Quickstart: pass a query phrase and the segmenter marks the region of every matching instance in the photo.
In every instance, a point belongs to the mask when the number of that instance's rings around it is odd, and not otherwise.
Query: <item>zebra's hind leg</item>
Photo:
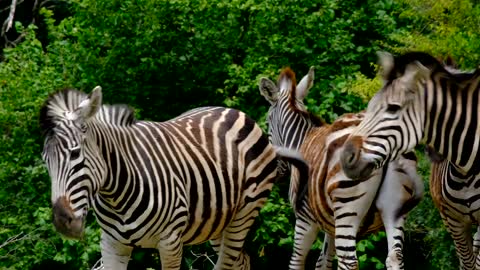
[[[335,253],[334,239],[330,234],[326,233],[325,234],[321,255],[320,255],[316,264],[316,270],[328,270],[332,269],[332,266]]]
[[[242,250],[242,252],[239,256],[239,257],[235,263],[233,268],[236,269],[249,269],[250,265],[250,259],[248,255],[244,252]],[[212,246],[212,247],[217,254],[217,255],[220,253],[222,242],[223,239],[221,238],[217,238],[209,240]]]
[[[101,269],[108,270],[126,270],[133,248],[129,246],[124,245],[115,240],[108,234],[102,231],[101,238],[101,250],[103,266],[105,266]]]
[[[157,246],[158,251],[159,251],[162,268],[162,270],[179,270],[181,266],[183,248],[183,244],[181,238],[181,234],[176,231],[164,234],[160,240]]]
[[[289,269],[294,270],[303,270],[305,267],[306,258],[310,250],[312,245],[316,239],[319,231],[318,225],[309,218],[302,215],[298,215],[296,220],[295,227],[294,245],[294,249],[290,260],[290,264]]]
[[[460,269],[465,270],[475,270],[475,261],[476,259],[473,253],[473,246],[471,232],[471,224],[455,218],[455,215],[451,215],[451,212],[446,209],[444,212],[440,211],[442,218],[447,229],[454,241],[456,252],[458,257],[460,261]]]
[[[214,269],[217,270],[237,269],[242,270],[246,270],[250,269],[250,257],[244,252],[243,247],[246,237],[250,229],[254,222],[255,217],[258,215],[260,207],[266,203],[266,197],[250,203],[243,207],[235,214],[234,218],[222,234],[222,243],[219,252],[217,262]]]

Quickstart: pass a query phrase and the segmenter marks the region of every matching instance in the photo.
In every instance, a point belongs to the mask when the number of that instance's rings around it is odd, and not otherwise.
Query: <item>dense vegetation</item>
[[[49,269],[55,266],[65,269],[91,268],[99,257],[99,231],[92,214],[89,219],[86,238],[79,242],[63,239],[54,231],[51,221],[49,179],[40,157],[42,138],[38,124],[38,110],[48,94],[60,88],[73,87],[89,92],[96,84],[104,88],[104,100],[109,103],[126,103],[134,107],[139,118],[159,120],[168,119],[190,108],[205,105],[222,105],[242,109],[265,127],[265,115],[268,105],[258,93],[257,81],[261,75],[275,79],[281,67],[290,66],[302,77],[311,65],[316,67],[315,85],[307,101],[309,108],[329,121],[344,113],[363,109],[366,100],[381,86],[376,74],[376,50],[387,50],[395,53],[411,50],[424,50],[438,57],[452,56],[462,68],[473,68],[479,63],[480,35],[477,30],[480,22],[480,7],[472,0],[429,0],[425,1],[399,0],[362,1],[312,0],[299,1],[181,0],[161,1],[145,0],[72,0],[34,10],[35,24],[16,22],[16,33],[23,35],[16,44],[5,43],[0,65],[0,269]],[[252,230],[246,247],[257,269],[286,269],[292,242],[294,218],[286,196],[287,183],[280,183],[275,189]],[[453,246],[427,193],[424,201],[409,215],[406,250],[407,269],[458,269]],[[362,269],[383,269],[386,253],[385,235],[381,233],[363,240],[357,245]],[[215,256],[207,245],[185,248],[184,269],[211,269]],[[138,250],[134,254],[130,269],[160,268],[157,252]],[[428,161],[421,157],[420,170],[427,184],[429,170]],[[316,257],[321,243],[319,239],[312,252]]]

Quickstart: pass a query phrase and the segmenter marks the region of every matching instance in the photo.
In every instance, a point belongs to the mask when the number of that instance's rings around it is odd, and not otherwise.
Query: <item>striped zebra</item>
[[[297,153],[284,149],[276,150],[257,124],[243,113],[237,110],[218,107],[210,107],[194,109],[166,122],[139,121],[135,119],[133,111],[127,105],[102,105],[101,87],[96,87],[89,95],[76,90],[68,89],[54,93],[46,101],[41,110],[40,122],[46,137],[42,155],[52,180],[53,223],[58,232],[70,238],[81,238],[84,231],[85,217],[89,208],[93,208],[101,228],[101,252],[105,269],[126,269],[133,247],[158,248],[163,269],[180,269],[183,245],[197,244],[210,240],[219,257],[214,269],[250,269],[249,256],[242,251],[246,235],[267,198],[278,174],[277,168],[280,158],[295,163],[308,178],[308,167]]]
[[[459,72],[444,66],[435,58],[425,53],[412,52],[395,57],[387,53],[379,53],[379,61],[383,69],[384,86],[369,103],[365,119],[351,135],[342,155],[342,164],[346,174],[353,178],[368,174],[368,170],[380,167],[387,161],[395,159],[399,154],[412,149],[420,143],[425,144],[434,156],[430,181],[433,201],[438,208],[445,224],[454,241],[461,269],[480,269],[480,234],[478,230],[473,240],[471,233],[472,227],[480,222],[480,155],[477,154],[480,147],[480,129],[478,104],[480,100],[479,84],[480,80],[478,69],[472,72]],[[361,168],[368,168],[360,173]]]
[[[268,123],[270,139],[273,144],[295,150],[299,150],[310,165],[310,179],[306,182],[296,177],[296,170],[293,170],[289,193],[289,198],[296,215],[294,249],[290,263],[290,269],[304,269],[306,257],[320,230],[325,232],[324,246],[316,265],[316,269],[332,269],[332,262],[336,251],[339,269],[359,269],[356,254],[356,237],[379,231],[384,227],[386,228],[389,250],[386,264],[388,269],[403,269],[403,229],[406,213],[416,205],[423,196],[424,184],[416,172],[416,158],[414,154],[406,155],[398,161],[393,162],[386,168],[377,170],[372,176],[361,181],[353,181],[345,176],[340,167],[339,153],[349,134],[363,119],[363,113],[346,114],[330,125],[306,110],[303,101],[313,84],[314,72],[313,67],[297,86],[294,74],[288,67],[281,72],[277,84],[266,78],[262,78],[259,84],[260,92],[271,104],[268,114]]]

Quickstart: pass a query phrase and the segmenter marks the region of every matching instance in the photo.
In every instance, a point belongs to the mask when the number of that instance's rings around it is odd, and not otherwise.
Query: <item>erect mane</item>
[[[68,119],[69,115],[74,114],[82,101],[86,99],[88,95],[86,93],[73,89],[67,88],[51,93],[42,106],[40,112],[40,125],[44,134],[48,134],[61,122],[73,119]],[[96,120],[116,125],[127,126],[135,122],[134,111],[126,105],[103,105],[95,116]]]
[[[404,54],[394,57],[394,65],[386,77],[388,81],[392,81],[401,76],[405,73],[405,70],[408,65],[413,63],[417,61],[426,67],[433,71],[442,71],[448,73],[437,59],[430,55],[426,53],[422,52],[408,52]]]
[[[423,65],[428,68],[433,72],[442,72],[445,76],[455,80],[455,81],[459,82],[471,79],[474,77],[478,76],[479,72],[478,69],[473,72],[454,72],[452,73],[450,68],[445,68],[445,65],[449,66],[451,64],[456,65],[451,57],[447,58],[446,62],[442,64],[438,59],[434,57],[427,53],[421,52],[408,52],[404,54],[394,57],[394,65],[386,77],[388,81],[392,81],[397,78],[403,75],[407,66],[408,65],[417,61]]]
[[[277,85],[280,87],[281,82],[285,79],[290,80],[291,82],[290,90],[288,94],[288,104],[290,108],[294,111],[303,115],[304,117],[309,118],[312,123],[316,126],[321,126],[326,123],[322,118],[308,111],[300,109],[297,105],[296,92],[296,76],[294,72],[290,67],[285,67],[281,72],[277,81]],[[283,89],[279,89],[280,91]],[[285,90],[288,91],[288,89]]]
[[[453,76],[458,80],[456,81],[467,81],[473,79],[476,75],[477,77],[476,71],[478,70],[462,70],[454,59],[449,55],[444,59],[438,58],[442,63],[443,67]]]

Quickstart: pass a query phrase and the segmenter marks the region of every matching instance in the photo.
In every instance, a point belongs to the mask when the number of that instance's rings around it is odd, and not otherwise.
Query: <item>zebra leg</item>
[[[218,259],[214,269],[217,270],[237,269],[242,270],[246,270],[250,269],[250,257],[244,252],[243,247],[246,237],[250,229],[254,222],[255,217],[257,216],[261,205],[264,205],[266,198],[262,198],[254,202],[249,203],[238,211],[232,221],[222,234],[222,243],[219,250]]]
[[[335,249],[338,260],[338,270],[355,270],[359,269],[358,261],[356,253],[356,243],[358,231],[366,215],[371,207],[381,181],[381,175],[377,173],[367,180],[349,188],[333,188],[330,194],[331,201],[332,199],[335,221]],[[334,187],[336,182],[333,178],[329,183]],[[340,179],[349,179],[344,176],[340,175],[339,181],[346,181]]]
[[[477,230],[474,236],[473,245],[473,254],[476,256],[478,256],[480,249],[480,226],[477,226]],[[477,263],[477,269],[480,269],[480,265]],[[477,261],[480,259],[480,258],[477,257]]]
[[[183,248],[183,244],[181,238],[182,234],[175,231],[166,234],[161,238],[157,246],[158,251],[159,251],[162,268],[162,270],[179,270],[181,266]]]
[[[305,267],[306,258],[310,250],[312,245],[316,239],[319,231],[318,225],[309,218],[302,216],[297,216],[295,227],[294,244],[294,248],[289,267],[290,270],[303,270]]]
[[[403,254],[404,234],[403,228],[405,221],[405,216],[394,218],[390,216],[385,216],[382,211],[382,220],[383,220],[387,237],[388,247],[389,252],[388,253],[386,261],[386,268],[389,270],[404,270]]]
[[[477,225],[477,230],[474,236],[473,243],[473,253],[476,258],[476,263],[475,269],[479,270],[480,268],[480,226]]]
[[[333,238],[330,234],[326,233],[325,234],[321,255],[320,255],[316,264],[316,270],[328,270],[332,269],[332,266],[335,253],[335,248]]]
[[[243,250],[238,259],[235,263],[233,269],[249,269],[250,265],[250,259],[248,255],[244,252],[243,253]],[[222,238],[216,238],[210,240],[212,247],[217,254],[217,256],[220,252],[222,244]]]
[[[375,203],[377,208],[381,214],[387,237],[388,245],[388,255],[386,261],[386,266],[388,270],[399,270],[404,269],[403,255],[404,235],[404,225],[407,212],[417,205],[423,195],[424,189],[424,185],[422,180],[416,171],[416,161],[400,158],[399,160],[391,162],[387,168],[383,184],[380,189]]]
[[[101,250],[103,266],[103,270],[126,270],[127,268],[128,262],[130,258],[133,247],[127,246],[120,243],[114,239],[109,235],[102,230],[101,239]]]
[[[473,253],[473,246],[471,232],[471,223],[466,223],[456,218],[451,218],[455,215],[449,215],[452,213],[446,209],[444,212],[440,211],[442,218],[447,229],[454,241],[456,252],[458,257],[460,261],[460,269],[465,270],[475,270],[475,263],[476,259]]]

